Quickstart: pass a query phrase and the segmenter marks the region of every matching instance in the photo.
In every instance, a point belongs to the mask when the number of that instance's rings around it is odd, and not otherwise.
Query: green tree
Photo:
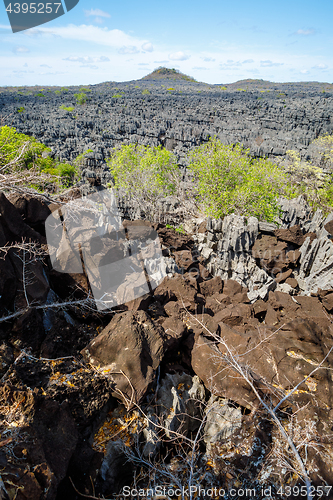
[[[246,216],[254,216],[269,221],[274,220],[279,213],[279,208],[276,200],[281,193],[285,181],[285,177],[281,169],[266,159],[255,160],[250,158],[249,152],[240,145],[231,146],[222,144],[217,138],[211,138],[208,142],[195,149],[190,155],[188,170],[193,173],[197,200],[205,214],[218,218],[233,213]]]
[[[156,147],[137,145],[123,145],[118,149],[114,149],[108,162],[109,167],[114,180],[114,187],[118,189],[122,188],[126,194],[130,196],[138,202],[146,213],[149,208],[155,211],[158,201],[162,198],[176,193],[181,177],[181,173],[173,154],[160,146]]]
[[[323,168],[327,169],[333,172],[333,135],[326,134],[316,139],[311,143],[314,148],[316,153],[315,158],[316,162]]]
[[[66,107],[65,105],[61,105],[60,108],[62,110],[68,111],[69,112],[73,112],[75,108],[72,106],[70,106]]]
[[[87,95],[84,92],[73,94],[76,99],[78,104],[82,105],[86,103],[87,99]]]
[[[299,152],[292,150],[287,151],[287,158],[282,163],[288,179],[285,188],[286,195],[290,197],[298,197],[300,194],[305,195],[309,204],[315,209],[320,208],[326,213],[332,211],[333,207],[333,136],[325,135],[315,140],[311,143],[310,148],[314,154],[314,162],[312,162],[302,159]]]
[[[42,144],[33,137],[18,133],[15,128],[4,126],[0,128],[0,173],[5,177],[2,181],[2,188],[9,184],[13,185],[17,184],[24,186],[32,187],[39,190],[44,190],[46,186],[53,185],[53,189],[57,188],[61,190],[73,184],[80,177],[78,165],[72,165],[55,160],[48,155],[51,149]]]

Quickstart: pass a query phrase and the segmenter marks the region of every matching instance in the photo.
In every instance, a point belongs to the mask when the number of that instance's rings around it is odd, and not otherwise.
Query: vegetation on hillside
[[[0,182],[3,188],[10,185],[14,186],[16,185],[30,187],[39,190],[46,190],[56,191],[64,189],[74,184],[80,178],[78,165],[73,165],[55,160],[49,156],[51,149],[47,147],[32,137],[16,132],[15,128],[3,125],[0,129]]]
[[[186,161],[191,180],[186,186],[181,182],[183,174],[173,153],[159,146],[123,145],[112,150],[108,163],[114,182],[114,188],[120,189],[134,200],[144,212],[153,214],[158,210],[159,202],[167,196],[176,195],[181,204],[190,201],[197,212],[217,218],[233,213],[248,217],[254,216],[261,220],[275,221],[279,214],[278,197],[295,198],[303,194],[314,209],[321,208],[325,214],[333,210],[333,135],[325,135],[315,140],[311,145],[314,161],[310,162],[301,158],[297,151],[288,151],[285,160],[276,163],[266,158],[252,158],[247,150],[240,145],[224,145],[216,138],[211,138],[205,143],[188,153]],[[39,190],[60,191],[78,182],[85,154],[81,155],[72,164],[61,162],[50,157],[50,149],[32,137],[19,133],[13,127],[4,126],[0,128],[0,184],[26,186]]]
[[[192,175],[192,185],[186,188],[186,199],[191,198],[203,214],[217,218],[233,213],[246,216],[254,216],[261,220],[275,221],[279,214],[278,197],[283,196],[291,199],[303,194],[314,209],[321,208],[326,213],[333,210],[333,157],[332,136],[327,136],[313,142],[318,150],[316,165],[301,160],[299,153],[290,150],[286,160],[277,164],[266,158],[255,159],[251,157],[248,150],[239,145],[223,145],[217,138],[210,138],[208,142],[194,149],[187,157],[188,170]],[[179,181],[181,173],[173,154],[159,147],[124,145],[113,151],[109,164],[111,172],[115,180],[115,188],[122,188],[144,208],[148,203],[155,207],[159,199],[175,193],[180,200],[184,200],[184,189]]]
[[[193,78],[180,72],[180,71],[174,68],[170,68],[162,67],[160,66],[151,73],[142,78],[142,80],[149,80],[153,79],[156,80],[156,79],[160,80],[164,79],[183,80],[191,82],[195,82],[197,81]]]
[[[108,163],[112,175],[114,179],[114,184],[116,189],[122,188],[126,193],[136,200],[140,208],[146,211],[148,206],[154,211],[159,201],[164,197],[175,194],[179,191],[179,186],[181,178],[181,172],[173,154],[160,146],[156,147],[133,145],[122,145],[119,149],[115,149],[112,153]]]

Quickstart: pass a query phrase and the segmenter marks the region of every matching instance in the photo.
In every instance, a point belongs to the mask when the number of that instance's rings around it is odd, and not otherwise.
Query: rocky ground
[[[1,375],[0,422],[0,498],[22,500],[76,500],[87,494],[89,498],[113,498],[124,486],[142,489],[155,486],[220,488],[220,498],[235,498],[233,491],[253,490],[256,498],[302,498],[307,474],[313,492],[319,493],[322,486],[325,498],[330,498],[333,474],[333,396],[332,392],[333,344],[333,217],[311,212],[303,199],[292,202],[281,200],[283,211],[279,226],[228,215],[224,220],[196,219],[185,221],[183,233],[157,223],[153,227],[159,236],[169,275],[150,293],[107,312],[99,312],[87,296],[89,285],[85,274],[62,274],[52,269],[46,246],[44,221],[58,205],[27,195],[0,194],[0,369]],[[127,229],[143,223],[126,221]]]
[[[51,148],[53,156],[70,162],[89,148],[93,151],[88,155],[83,176],[88,177],[96,168],[103,182],[109,181],[109,174],[105,162],[111,148],[122,143],[135,143],[156,146],[160,144],[175,152],[181,163],[187,150],[208,140],[209,136],[218,136],[224,144],[241,143],[255,156],[283,156],[288,149],[298,149],[304,157],[312,157],[310,143],[320,135],[333,133],[332,113],[333,109],[333,85],[314,82],[280,84],[258,80],[247,80],[228,85],[212,85],[176,78],[170,73],[163,80],[154,73],[141,80],[121,83],[109,82],[84,87],[88,101],[84,104],[78,105],[74,94],[81,92],[79,87],[71,87],[67,89],[30,87],[0,89],[0,111],[3,124],[14,126],[20,132],[34,136]],[[73,111],[62,110],[61,106],[74,107]]]

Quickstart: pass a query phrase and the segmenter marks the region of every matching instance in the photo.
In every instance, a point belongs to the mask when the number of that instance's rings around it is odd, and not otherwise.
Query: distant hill
[[[328,91],[332,92],[333,88],[333,84],[322,82],[311,81],[303,82],[272,82],[260,79],[244,79],[228,84],[222,84],[225,90],[232,91],[238,90],[261,91],[275,90],[280,92],[287,91],[301,91],[305,92],[310,91]]]
[[[141,80],[160,80],[164,79],[179,80],[183,80],[192,82],[196,82],[197,81],[193,78],[180,72],[180,71],[173,68],[160,67],[156,69],[151,73],[142,78]]]

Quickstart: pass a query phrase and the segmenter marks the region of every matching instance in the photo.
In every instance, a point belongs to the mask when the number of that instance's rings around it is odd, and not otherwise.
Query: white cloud
[[[254,69],[247,69],[246,72],[249,73],[254,74],[258,74],[260,73],[258,69],[256,68],[252,68]]]
[[[83,68],[96,69],[98,69],[98,66],[91,64],[84,64],[79,67]]]
[[[307,74],[310,72],[307,70],[301,70],[300,73],[303,74]]]
[[[109,13],[106,12],[99,9],[92,9],[88,10],[84,9],[85,15],[88,17],[92,16],[96,16],[102,18],[109,18],[111,17]]]
[[[169,55],[169,59],[171,60],[180,61],[184,61],[189,59],[191,57],[184,54],[186,53],[179,51],[174,53],[173,53]]]
[[[317,32],[313,29],[299,29],[294,33],[295,35],[306,36],[313,35]]]
[[[30,52],[30,49],[28,47],[24,46],[18,46],[13,48],[13,52],[18,54],[22,53],[26,53]]]
[[[66,73],[60,71],[56,71],[54,72],[41,72],[37,74],[44,76],[47,75],[62,75]]]
[[[271,60],[263,60],[261,61],[260,62],[260,66],[263,67],[268,67],[281,66],[285,63],[272,62]]]
[[[97,63],[104,62],[109,62],[110,60],[109,58],[105,56],[95,57],[86,56],[82,57],[74,56],[70,56],[68,57],[63,59],[63,60],[73,62],[77,62],[85,64]]]
[[[192,67],[192,70],[208,70],[208,68],[204,67],[194,66],[196,67]]]
[[[40,67],[43,67],[50,68],[52,67],[46,64],[41,64]]]
[[[238,61],[230,60],[230,59],[225,63],[221,63],[220,66],[225,67],[237,67],[241,66],[241,63]]]
[[[139,53],[139,51],[137,47],[132,45],[128,46],[125,46],[121,47],[118,51],[119,54],[134,54]]]
[[[201,59],[205,62],[215,62],[215,59],[210,57],[201,57]]]
[[[28,30],[23,34],[28,34],[28,32],[33,32],[29,35],[47,37],[45,38],[55,37],[67,40],[73,40],[89,42],[95,45],[102,45],[110,47],[118,48],[141,45],[146,42],[127,34],[123,31],[116,29],[110,30],[106,27],[100,27],[92,25],[77,25],[71,24],[69,25],[50,28],[48,27],[41,27],[37,30]]]
[[[141,48],[143,48],[141,49],[147,52],[152,52],[153,50],[153,45],[149,42],[145,42],[147,43],[142,44]]]
[[[319,69],[323,70],[328,68],[328,66],[324,64],[320,63],[322,64],[318,64],[312,67],[312,69]]]
[[[241,63],[243,64],[247,64],[252,63],[255,61],[252,59],[248,59],[246,60],[245,60]]]

